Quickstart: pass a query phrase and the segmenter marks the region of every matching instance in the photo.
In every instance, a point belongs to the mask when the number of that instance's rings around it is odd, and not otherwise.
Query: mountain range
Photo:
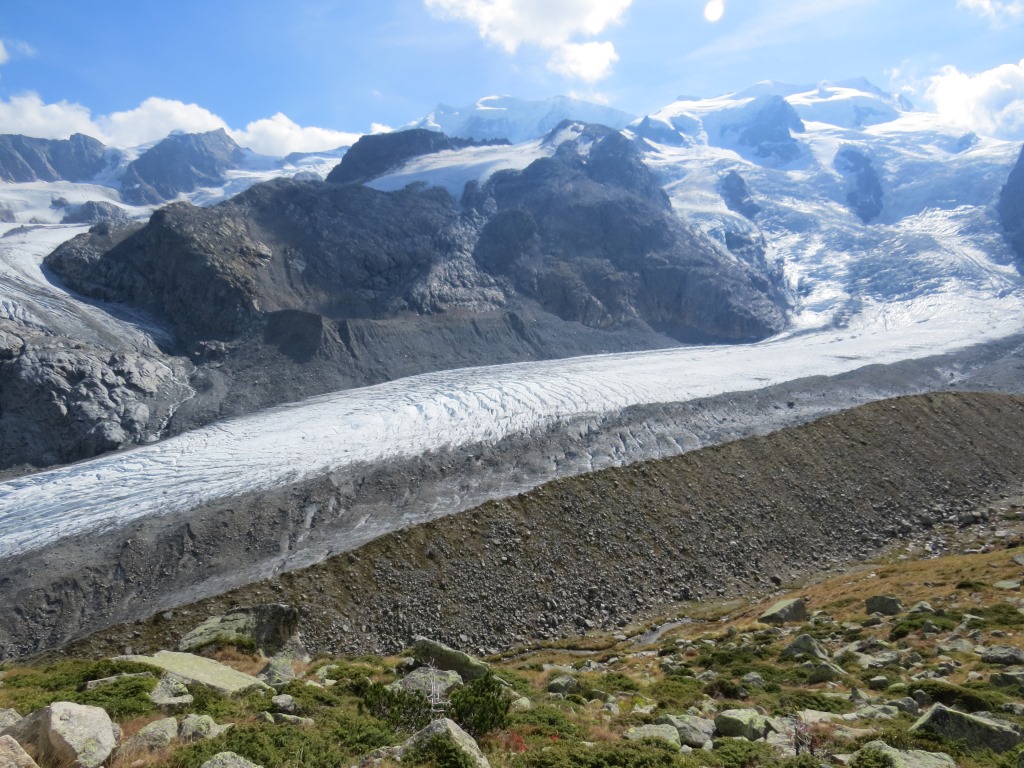
[[[1009,340],[1024,327],[1024,156],[1019,145],[961,131],[862,80],[806,87],[767,82],[717,99],[681,98],[641,118],[563,98],[540,103],[490,97],[465,108],[442,107],[404,130],[363,137],[351,147],[283,158],[262,157],[236,145],[224,132],[173,135],[147,148],[110,148],[78,134],[65,141],[0,136],[0,328],[0,473],[0,555],[29,573],[55,548],[96,531],[111,537],[109,549],[76,549],[77,591],[110,581],[113,565],[136,574],[139,560],[114,554],[131,522],[138,542],[158,517],[189,552],[198,509],[249,515],[267,530],[230,575],[218,558],[183,557],[163,576],[167,590],[209,590],[279,568],[307,564],[380,532],[544,480],[551,467],[529,461],[518,480],[477,487],[467,480],[491,445],[531,455],[522,445],[563,427],[589,435],[633,408],[718,398],[810,376],[859,375],[857,387],[804,404],[782,399],[749,423],[778,424],[894,393],[969,380],[1016,391]],[[677,432],[640,445],[593,442],[582,457],[562,455],[554,463],[579,468],[683,451],[694,442]],[[396,515],[401,489],[366,480],[383,467],[419,460],[437,495]],[[38,603],[67,576],[48,569],[19,603]],[[891,380],[870,368],[942,357]],[[138,600],[174,601],[138,574]],[[437,469],[426,457],[463,449],[464,463]],[[363,502],[370,493],[372,510],[355,520],[345,513]],[[461,489],[444,503],[446,481]],[[39,471],[94,456],[93,462]]]

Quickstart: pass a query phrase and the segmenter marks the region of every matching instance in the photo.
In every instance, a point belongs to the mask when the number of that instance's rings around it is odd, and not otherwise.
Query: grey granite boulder
[[[760,622],[775,625],[805,621],[809,618],[806,605],[802,599],[796,598],[778,601],[758,617]]]
[[[0,736],[0,767],[5,768],[39,768],[35,761],[29,756],[18,742],[10,735]]]
[[[97,768],[107,760],[117,744],[117,737],[113,723],[102,708],[67,702],[56,702],[32,713],[5,729],[2,735],[10,735],[24,746],[31,745],[36,749],[40,761],[72,768]]]
[[[692,748],[701,748],[707,743],[713,740],[716,731],[715,723],[711,720],[693,715],[687,714],[683,715],[664,715],[657,718],[655,722],[659,725],[670,725],[677,730],[681,744]]]
[[[202,764],[201,768],[262,768],[262,766],[256,764],[233,752],[222,752],[215,755],[209,760]]]
[[[889,595],[876,595],[866,599],[865,603],[868,614],[897,615],[903,612],[904,608],[898,597]]]
[[[670,725],[648,725],[629,728],[624,735],[624,739],[631,740],[654,739],[666,742],[678,748],[681,747],[680,735],[677,729]]]
[[[412,655],[420,664],[433,666],[441,670],[450,670],[456,672],[467,682],[483,677],[490,671],[489,665],[467,654],[425,637],[419,636],[413,639]]]
[[[1006,752],[1024,741],[1024,734],[1015,726],[1009,723],[975,715],[968,714],[948,708],[941,704],[935,704],[911,726],[910,732],[921,732],[933,734],[950,741],[962,741],[970,748],[989,748],[998,753]]]
[[[734,709],[723,711],[716,715],[714,722],[718,735],[728,737],[737,737],[752,741],[764,738],[772,728],[768,718],[754,709]]]

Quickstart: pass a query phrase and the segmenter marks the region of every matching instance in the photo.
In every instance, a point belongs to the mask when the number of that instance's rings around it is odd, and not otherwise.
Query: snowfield
[[[214,500],[314,478],[336,469],[465,444],[496,441],[582,415],[612,413],[633,405],[682,402],[729,392],[753,390],[807,376],[840,374],[866,365],[922,358],[1009,336],[1024,330],[1024,288],[1014,259],[992,210],[1020,146],[967,136],[856,82],[807,90],[768,83],[732,97],[675,103],[650,117],[681,136],[677,143],[646,143],[646,156],[681,215],[725,249],[728,233],[765,234],[767,262],[778,266],[793,297],[791,330],[757,345],[707,346],[445,371],[322,396],[223,422],[151,445],[0,483],[0,558],[42,548],[69,534],[113,529],[135,520],[185,511]],[[39,266],[46,252],[82,229],[59,226],[49,208],[51,193],[71,200],[100,199],[80,185],[0,185],[0,202],[8,203],[24,223],[33,215],[41,225],[0,238],[0,315],[70,334],[95,333],[143,349],[161,329],[145,321],[79,301],[46,278]],[[418,158],[370,184],[381,190],[399,189],[414,181],[444,187],[458,199],[465,183],[549,154],[557,143],[534,140],[512,147],[477,147]],[[785,95],[805,121],[801,157],[786,168],[758,162],[741,148],[719,140],[722,127],[757,96]],[[883,214],[866,225],[845,204],[850,181],[834,168],[835,153],[848,145],[869,155],[885,191]],[[755,223],[727,209],[717,186],[729,170],[740,172],[760,210]],[[269,170],[235,174],[233,189],[273,175]],[[221,198],[226,192],[207,189],[194,197],[203,204]]]

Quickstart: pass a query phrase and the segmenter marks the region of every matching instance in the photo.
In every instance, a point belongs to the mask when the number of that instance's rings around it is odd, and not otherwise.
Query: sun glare
[[[723,0],[710,0],[706,5],[704,11],[705,20],[712,23],[718,22],[723,17],[725,9],[724,2]]]

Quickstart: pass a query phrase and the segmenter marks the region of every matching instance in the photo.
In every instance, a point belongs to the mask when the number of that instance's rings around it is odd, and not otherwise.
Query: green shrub
[[[511,701],[505,697],[503,687],[493,675],[489,673],[484,677],[473,681],[452,693],[449,700],[450,716],[476,739],[492,731],[503,729],[506,725]]]
[[[925,623],[930,622],[942,630],[953,630],[958,622],[947,616],[920,613],[907,616],[898,620],[891,629],[889,636],[889,641],[895,641],[906,637],[912,633],[921,630]]]
[[[393,690],[380,683],[372,683],[362,692],[359,709],[383,721],[396,731],[410,733],[420,730],[428,725],[433,715],[431,704],[425,695],[417,691]]]
[[[422,766],[428,766],[432,768],[475,768],[476,763],[469,755],[453,743],[448,737],[439,734],[421,742],[406,752],[401,761],[403,765]]]
[[[1017,609],[1016,605],[1007,603],[996,603],[970,612],[985,619],[981,628],[985,629],[1006,628],[1019,628],[1024,626],[1024,615]]]
[[[858,752],[849,763],[850,768],[896,768],[896,763],[892,756],[881,750],[876,748],[866,748]]]
[[[290,725],[252,724],[239,725],[213,739],[192,744],[172,754],[167,764],[171,768],[198,768],[215,754],[224,751],[234,752],[266,768],[335,768],[340,765],[351,765],[356,758],[374,749],[396,743],[398,736],[380,722],[369,718],[343,714],[319,724],[317,728],[298,728]]]
[[[683,711],[689,707],[699,704],[704,698],[702,684],[694,678],[673,674],[668,676],[663,680],[652,685],[648,694],[657,701],[660,709],[672,711]]]
[[[522,730],[527,728],[535,735],[546,738],[567,739],[580,739],[584,737],[584,730],[570,719],[564,711],[549,704],[540,704],[532,709],[524,712],[510,714],[508,720],[508,727]]]
[[[976,688],[971,688],[960,686],[940,680],[922,680],[915,683],[915,687],[925,692],[934,701],[942,704],[969,712],[986,711],[998,711],[1002,704],[1010,700],[1003,694],[990,687],[987,683],[982,683]]]
[[[715,742],[715,747],[712,754],[721,768],[773,768],[778,765],[779,760],[772,748],[766,744],[746,741],[739,739],[722,739]]]
[[[535,750],[518,755],[512,762],[513,768],[687,768],[699,766],[699,762],[681,754],[678,749],[660,740],[645,740],[638,741],[599,742],[592,745],[576,743],[557,742],[542,750]]]

